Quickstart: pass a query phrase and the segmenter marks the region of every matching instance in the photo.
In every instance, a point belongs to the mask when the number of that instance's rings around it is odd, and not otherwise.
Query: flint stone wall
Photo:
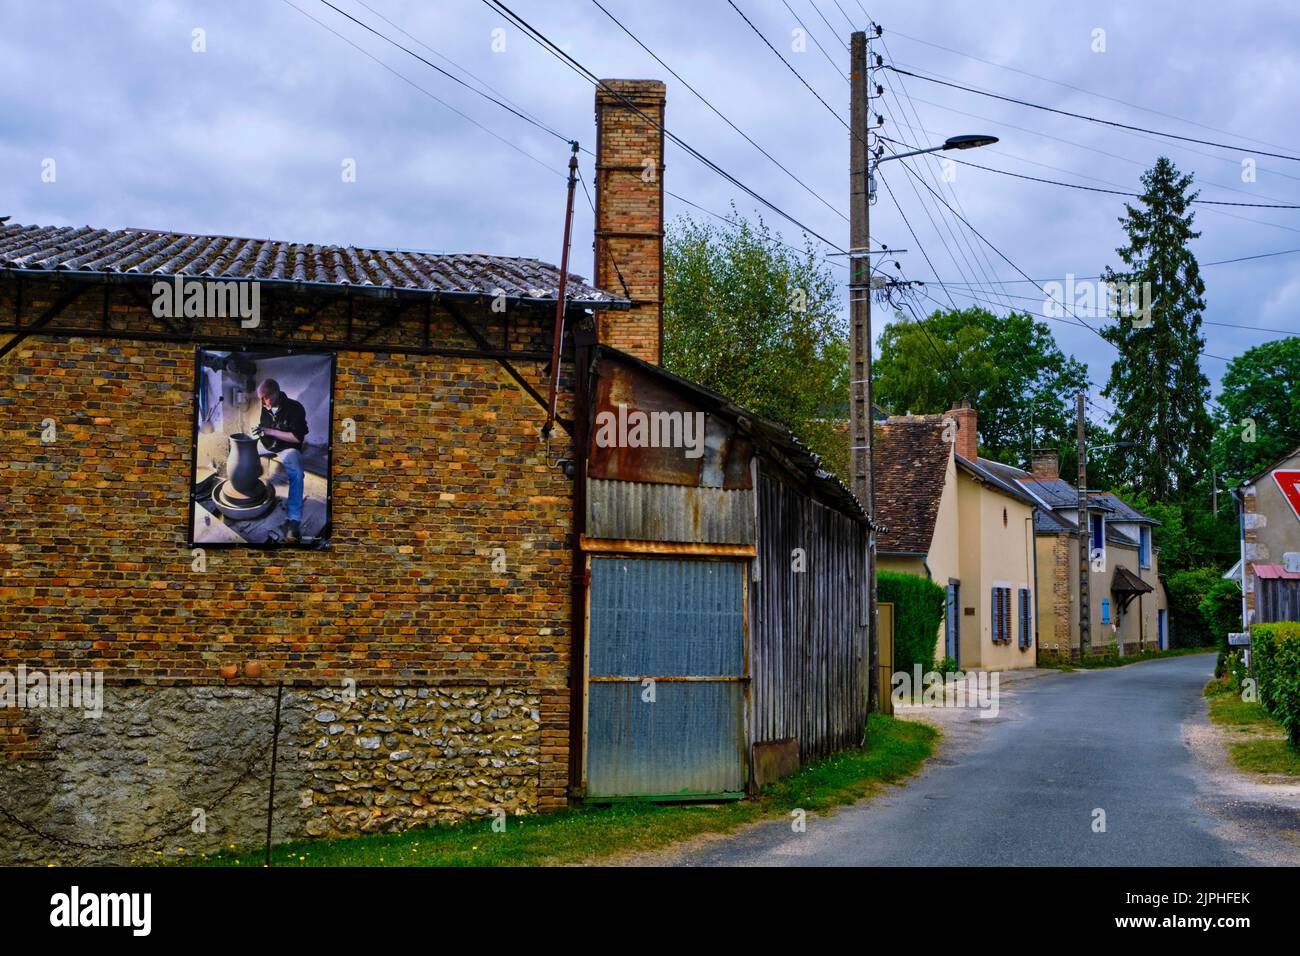
[[[265,839],[275,701],[274,687],[105,687],[103,717],[88,719],[80,711],[28,709],[19,713],[41,745],[40,757],[0,763],[0,864],[130,864],[193,855],[229,846],[256,847]],[[539,810],[542,741],[539,694],[518,687],[362,687],[353,694],[341,688],[285,688],[282,701],[272,834],[276,842],[305,837],[338,837],[486,817],[498,812],[515,815]],[[203,811],[203,832],[194,832],[195,810]]]

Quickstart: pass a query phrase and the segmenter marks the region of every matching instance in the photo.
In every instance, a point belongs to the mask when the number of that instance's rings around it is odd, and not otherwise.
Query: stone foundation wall
[[[237,846],[260,846],[265,836],[276,691],[271,687],[136,687],[105,687],[103,717],[90,719],[79,711],[30,709],[19,712],[42,745],[0,765],[0,864],[131,864]],[[490,816],[497,809],[513,816],[545,808],[539,692],[518,686],[343,687],[285,688],[282,702],[272,831],[275,842],[310,836],[344,836]]]

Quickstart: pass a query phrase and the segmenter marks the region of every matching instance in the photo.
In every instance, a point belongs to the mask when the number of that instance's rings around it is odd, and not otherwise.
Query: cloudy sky
[[[567,146],[357,26],[318,0],[0,0],[0,213],[19,223],[149,228],[370,246],[560,258]],[[1300,156],[1300,7],[1290,2],[1236,2],[957,3],[838,0],[735,0],[737,5],[830,106],[823,106],[724,0],[600,0],[605,8],[716,107],[837,210],[847,212],[848,132],[830,111],[848,117],[847,36],[871,16],[885,31],[874,49],[902,69],[1061,109],[1221,144],[1188,143],[1076,120],[881,70],[886,134],[906,143],[933,144],[954,133],[991,133],[1000,144],[957,156],[998,169],[1107,189],[1136,190],[1140,174],[1163,152],[1196,177],[1203,199],[1253,203],[1300,203],[1300,162],[1261,155],[1262,151]],[[593,145],[593,88],[479,0],[331,0],[334,4],[474,85],[483,84],[563,135]],[[934,158],[913,167],[1021,270],[1039,281],[1094,275],[1117,259],[1123,198],[958,167],[952,183]],[[808,227],[847,248],[847,223],[755,150],[588,0],[517,0],[509,5],[599,76],[666,79],[669,129]],[[899,257],[908,278],[943,280],[958,304],[980,300],[1042,312],[1041,294],[1018,273],[911,179],[899,161],[881,170],[917,237],[912,237],[884,186],[872,211],[872,238],[909,251]],[[1204,267],[1207,327],[1207,353],[1228,357],[1281,334],[1229,326],[1300,332],[1300,253]],[[1200,206],[1195,252],[1202,263],[1300,249],[1300,210]],[[800,231],[670,144],[665,187],[713,212],[757,213],[797,243]],[[1104,384],[1115,352],[1091,332],[1063,320],[1052,324],[1061,347],[1089,363],[1094,383]],[[591,213],[579,194],[573,271],[591,276]],[[1225,363],[1207,356],[1203,367],[1216,385]],[[704,214],[670,198],[667,214]],[[355,162],[355,183],[340,174],[346,160]],[[946,305],[948,296],[932,283],[926,289]]]

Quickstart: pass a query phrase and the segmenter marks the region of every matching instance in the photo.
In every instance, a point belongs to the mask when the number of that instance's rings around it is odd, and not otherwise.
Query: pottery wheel
[[[275,506],[277,499],[273,490],[262,480],[257,481],[257,492],[250,496],[243,495],[230,484],[228,479],[222,479],[215,487],[212,494],[212,503],[230,520],[249,520],[261,517]]]

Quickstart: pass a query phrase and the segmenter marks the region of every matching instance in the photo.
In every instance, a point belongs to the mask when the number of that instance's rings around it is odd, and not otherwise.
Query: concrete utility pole
[[[1079,625],[1080,629],[1079,646],[1080,660],[1086,659],[1090,645],[1090,532],[1087,508],[1087,485],[1085,411],[1085,393],[1078,393],[1076,405],[1077,449],[1078,461],[1077,481],[1079,541]]]
[[[849,284],[852,356],[851,360],[850,411],[852,489],[874,522],[873,472],[871,405],[871,345],[868,164],[869,160],[866,142],[868,111],[867,45],[865,31],[851,34],[850,189],[850,279]],[[871,530],[868,537],[866,606],[869,647],[869,666],[868,705],[871,712],[879,708],[879,653],[877,606],[875,535]]]

